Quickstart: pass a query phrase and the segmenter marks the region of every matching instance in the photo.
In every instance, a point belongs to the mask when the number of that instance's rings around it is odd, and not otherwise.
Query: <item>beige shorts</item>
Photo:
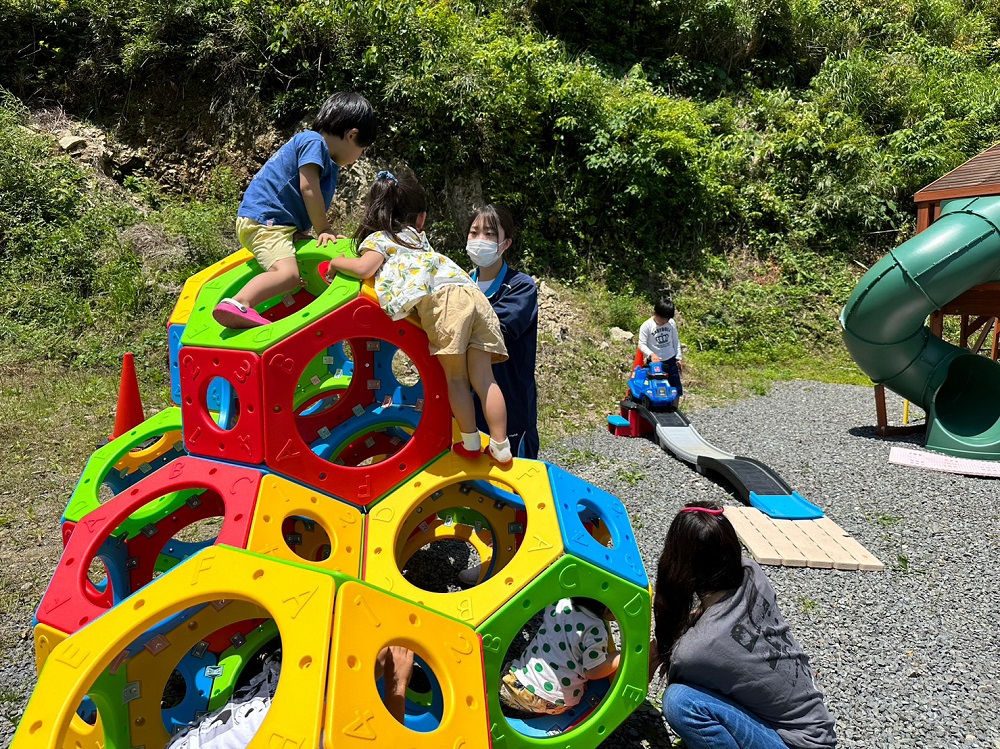
[[[452,355],[463,354],[471,347],[491,354],[493,363],[505,361],[508,357],[497,316],[483,293],[475,286],[448,284],[437,289],[433,293],[418,300],[413,309],[417,314],[422,328],[428,336],[431,355]]]
[[[564,713],[570,708],[564,705],[557,705],[531,692],[518,681],[514,673],[508,671],[502,678],[498,696],[501,702],[511,708],[531,713],[558,715]]]
[[[279,260],[295,257],[295,248],[293,238],[297,230],[296,226],[275,225],[269,226],[258,223],[246,217],[238,216],[236,222],[236,230],[240,243],[254,254],[255,258],[265,271],[270,269]]]

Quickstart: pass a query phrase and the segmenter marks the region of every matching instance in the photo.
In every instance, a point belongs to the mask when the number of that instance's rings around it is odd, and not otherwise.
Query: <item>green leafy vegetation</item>
[[[444,251],[458,252],[469,203],[485,198],[509,203],[520,219],[519,263],[533,273],[554,277],[585,297],[595,325],[635,330],[660,292],[673,291],[693,379],[713,398],[763,390],[773,378],[809,376],[852,382],[864,381],[842,353],[836,315],[862,270],[913,232],[913,192],[1000,138],[1000,12],[995,3],[924,0],[902,5],[884,0],[770,0],[752,6],[732,0],[594,0],[476,1],[240,0],[67,0],[54,4],[0,0],[6,22],[0,32],[0,78],[11,91],[0,101],[0,195],[9,209],[0,218],[1,286],[9,302],[3,314],[3,363],[49,358],[81,365],[111,365],[126,347],[137,348],[152,371],[163,371],[166,316],[184,277],[236,248],[230,225],[239,192],[267,150],[253,145],[260,134],[295,131],[332,90],[363,90],[383,115],[382,134],[366,158],[379,165],[405,162],[419,174],[434,202],[434,241]],[[100,181],[54,148],[51,140],[26,128],[28,107],[53,101],[156,159],[144,173]],[[182,164],[194,142],[218,164],[211,179],[158,185],[159,163]],[[601,350],[593,337],[577,351],[591,370],[609,366],[607,375],[580,377],[575,386],[611,382],[619,349]]]

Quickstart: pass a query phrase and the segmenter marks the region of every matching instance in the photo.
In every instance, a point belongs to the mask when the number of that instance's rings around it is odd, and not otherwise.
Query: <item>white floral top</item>
[[[405,318],[415,303],[444,285],[454,284],[475,286],[475,282],[454,261],[432,249],[424,233],[408,227],[397,234],[405,242],[419,246],[417,249],[396,243],[389,234],[380,231],[370,235],[363,240],[358,249],[359,256],[370,249],[379,252],[386,260],[375,275],[375,289],[381,308],[395,320]]]

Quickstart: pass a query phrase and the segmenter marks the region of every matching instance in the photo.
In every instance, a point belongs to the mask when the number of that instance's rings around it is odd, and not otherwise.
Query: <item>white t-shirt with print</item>
[[[406,318],[415,302],[447,284],[475,285],[469,275],[448,257],[433,250],[423,232],[407,227],[396,235],[404,244],[396,243],[389,234],[380,231],[367,236],[358,247],[358,256],[369,250],[378,251],[385,259],[375,278],[375,290],[381,307],[394,320]]]
[[[678,361],[682,360],[681,350],[676,325],[671,318],[665,325],[658,325],[652,316],[641,325],[638,338],[638,347],[647,358],[654,353],[664,362],[676,356]]]
[[[538,631],[521,656],[511,664],[510,671],[530,692],[558,705],[575,706],[582,699],[587,679],[586,672],[604,663],[608,656],[609,633],[605,622],[582,608],[575,606],[570,598],[564,598],[544,610],[543,621]]]

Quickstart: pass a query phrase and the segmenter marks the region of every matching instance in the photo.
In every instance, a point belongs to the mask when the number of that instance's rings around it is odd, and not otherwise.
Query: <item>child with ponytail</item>
[[[721,507],[711,502],[693,502],[682,509],[671,523],[659,561],[654,601],[655,627],[650,659],[651,676],[662,666],[668,667],[668,685],[663,698],[663,714],[671,727],[689,749],[829,749],[836,746],[834,723],[815,684],[808,658],[792,635],[777,606],[775,592],[757,562],[742,557],[739,539]]]
[[[358,257],[338,257],[331,260],[325,274],[330,278],[338,271],[360,279],[374,278],[376,294],[384,311],[397,321],[415,313],[429,340],[431,354],[437,357],[445,372],[450,404],[463,439],[452,447],[456,453],[473,459],[482,449],[470,384],[480,398],[490,433],[489,453],[501,466],[511,464],[512,456],[506,429],[507,414],[504,397],[494,378],[492,364],[508,359],[497,315],[476,283],[456,263],[432,249],[423,231],[427,210],[425,194],[418,182],[408,175],[397,176],[382,170],[369,190],[365,207],[365,214],[355,234]]]

